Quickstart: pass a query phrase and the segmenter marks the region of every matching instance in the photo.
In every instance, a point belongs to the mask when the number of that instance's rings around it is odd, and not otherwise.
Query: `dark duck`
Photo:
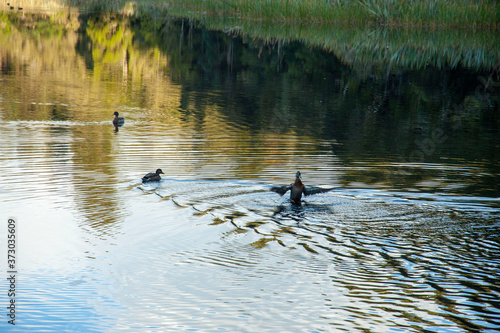
[[[296,174],[295,182],[289,185],[281,186],[275,186],[271,188],[271,191],[275,192],[281,195],[283,195],[290,190],[290,201],[294,204],[301,204],[302,193],[306,196],[312,195],[314,194],[327,192],[333,189],[328,189],[310,186],[306,186],[302,183],[301,174],[298,170]]]
[[[124,122],[125,121],[123,117],[119,117],[119,113],[115,111],[113,115],[115,116],[112,122],[113,122],[114,127],[117,129],[119,127],[123,126]]]
[[[164,174],[161,169],[157,169],[156,172],[152,173],[149,173],[142,177],[142,181],[143,183],[145,182],[160,181],[161,179],[161,178],[160,174]]]

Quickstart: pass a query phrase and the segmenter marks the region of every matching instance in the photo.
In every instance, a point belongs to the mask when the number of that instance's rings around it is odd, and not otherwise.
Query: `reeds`
[[[430,66],[438,68],[455,68],[460,66],[472,69],[490,69],[495,67],[500,60],[500,51],[497,46],[500,42],[500,35],[491,33],[488,29],[477,29],[471,30],[466,33],[461,29],[387,29],[377,26],[291,23],[276,24],[267,21],[255,22],[236,19],[206,16],[200,21],[201,25],[211,30],[225,31],[231,35],[237,35],[252,40],[261,41],[271,46],[277,43],[287,43],[298,41],[312,47],[318,47],[334,54],[345,64],[352,67],[361,68],[369,66],[394,67],[402,67],[412,69],[420,69]]]
[[[432,66],[439,68],[453,68],[458,67],[491,69],[498,65],[500,57],[499,45],[500,39],[498,17],[498,6],[495,1],[439,0],[323,0],[255,0],[251,2],[246,0],[156,0],[131,2],[123,0],[109,2],[98,0],[67,0],[71,5],[86,11],[119,12],[128,16],[140,17],[151,24],[147,26],[153,36],[169,17],[189,18],[191,22],[198,21],[209,30],[217,30],[270,44],[297,41],[332,52],[345,64],[361,69],[369,64],[384,67],[388,65],[417,69]],[[466,29],[466,27],[490,27],[486,29]],[[286,3],[285,10],[279,9]],[[143,23],[144,30],[147,24]],[[345,22],[350,24],[337,24]]]
[[[173,11],[184,10],[192,14],[197,13],[205,15],[218,15],[258,20],[305,22],[365,23],[401,26],[436,27],[488,27],[499,28],[500,5],[494,0],[349,0],[153,0],[157,3],[167,3]]]
[[[138,0],[134,1],[126,0],[115,0],[111,1],[99,0],[31,0],[27,2],[20,0],[24,4],[43,8],[58,5],[64,7],[68,6],[78,8],[84,11],[113,11],[131,14],[137,10],[141,11],[151,9],[156,11],[167,9],[171,15],[184,16],[202,15],[231,17],[249,20],[260,20],[286,22],[373,24],[388,26],[398,26],[436,28],[442,27],[473,28],[484,27],[500,29],[500,3],[496,0]]]

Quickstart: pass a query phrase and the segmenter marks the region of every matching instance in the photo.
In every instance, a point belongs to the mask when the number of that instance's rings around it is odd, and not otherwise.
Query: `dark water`
[[[123,15],[33,14],[1,14],[0,35],[0,201],[2,269],[7,276],[7,218],[16,219],[18,230],[17,326],[13,327],[2,314],[1,331],[72,332],[168,332],[172,331],[227,332],[494,332],[500,330],[500,228],[499,169],[500,137],[498,67],[443,64],[414,67],[383,63],[374,52],[372,64],[352,54],[359,62],[348,62],[344,56],[307,40],[257,38],[251,35],[217,32],[188,19],[157,22]],[[308,197],[300,206],[291,205],[288,199],[268,190],[274,185],[290,183],[299,169],[306,184],[336,188],[329,192]],[[140,177],[160,167],[165,173],[161,182],[141,184]],[[7,280],[2,277],[1,300],[4,310],[9,301]],[[114,110],[126,119],[117,132],[111,123]]]

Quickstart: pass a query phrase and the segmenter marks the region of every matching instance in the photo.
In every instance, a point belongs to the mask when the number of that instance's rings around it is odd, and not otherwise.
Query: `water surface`
[[[404,67],[355,67],[327,49],[284,40],[278,42],[213,31],[188,20],[174,20],[148,31],[146,21],[119,15],[82,15],[72,12],[59,16],[2,16],[8,29],[0,30],[0,218],[19,221],[18,330],[43,332],[162,332],[169,331],[232,332],[388,332],[492,332],[500,330],[500,242],[498,73],[493,67],[444,66]],[[330,192],[307,197],[300,207],[291,205],[287,197],[268,191],[274,185],[292,183],[296,171],[301,170],[305,184],[335,188]],[[140,177],[160,167],[165,173],[161,182],[141,184]],[[116,131],[111,122],[114,110],[125,117],[125,125]],[[2,304],[7,301],[5,279],[2,285]],[[1,323],[2,330],[14,331],[4,318]],[[52,19],[51,28],[40,29],[47,18]],[[1,244],[6,244],[6,228],[1,229]]]

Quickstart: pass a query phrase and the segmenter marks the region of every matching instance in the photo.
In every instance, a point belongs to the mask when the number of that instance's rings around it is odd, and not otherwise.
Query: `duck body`
[[[290,201],[294,204],[301,204],[302,195],[308,196],[314,194],[327,192],[333,189],[327,189],[316,187],[310,186],[306,186],[302,183],[300,171],[297,171],[296,176],[295,182],[289,185],[283,186],[276,186],[271,188],[271,191],[275,192],[283,196],[286,192],[290,191]]]
[[[123,126],[124,122],[125,121],[123,117],[119,117],[119,113],[115,111],[113,115],[115,116],[113,120],[113,124],[115,127],[119,127]]]
[[[300,203],[301,201],[302,193],[304,192],[305,188],[304,184],[302,183],[300,175],[300,171],[298,171],[296,177],[295,181],[294,183],[290,185],[290,199],[292,203]]]
[[[157,169],[156,172],[152,173],[149,173],[142,177],[142,181],[143,183],[145,182],[160,181],[161,179],[161,178],[160,174],[164,174],[163,173],[161,169]]]

